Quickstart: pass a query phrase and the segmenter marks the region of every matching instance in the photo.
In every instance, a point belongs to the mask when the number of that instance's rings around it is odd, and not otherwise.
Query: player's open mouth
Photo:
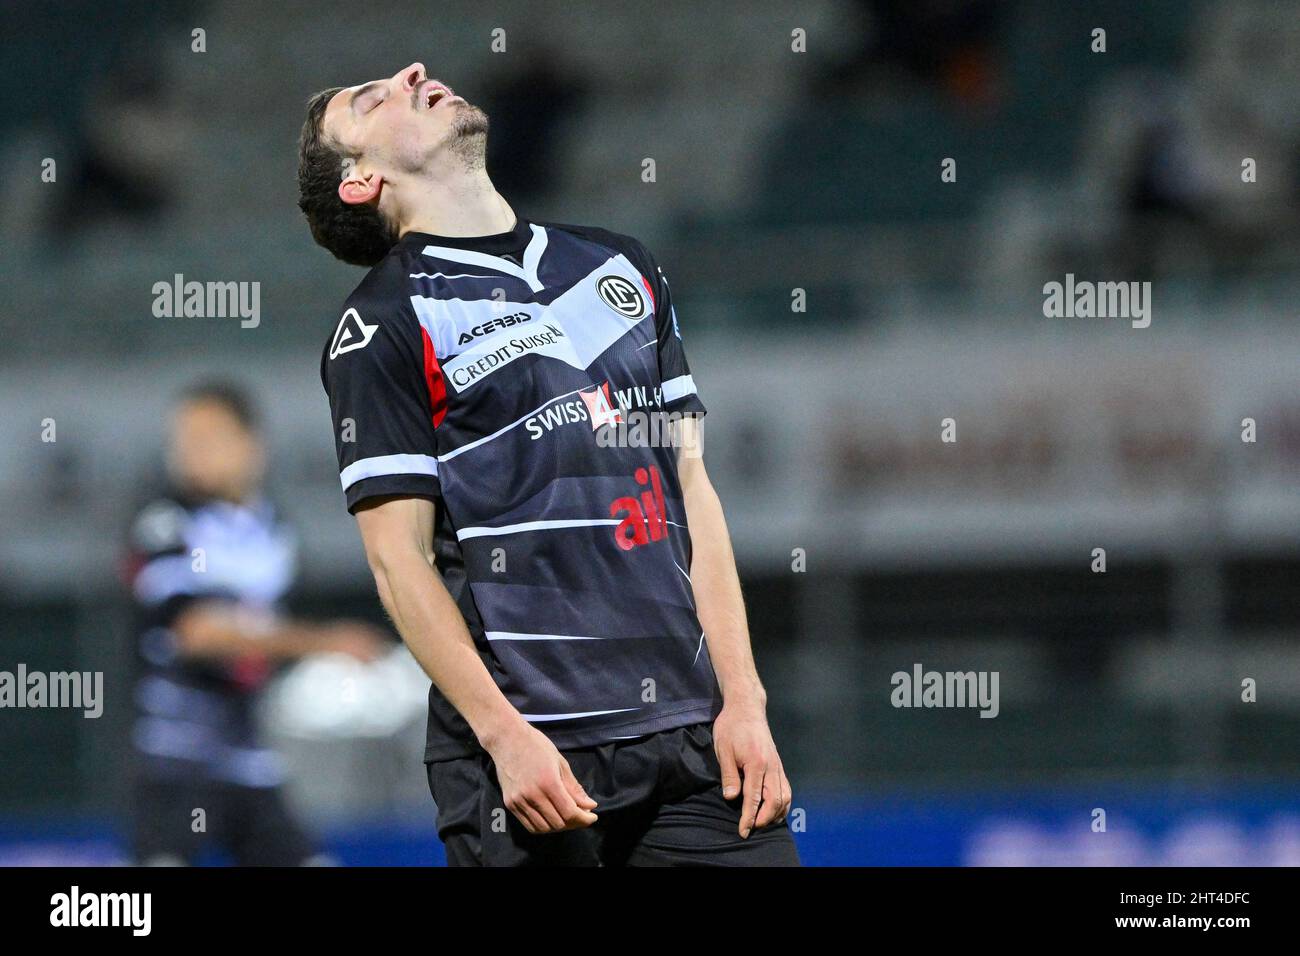
[[[461,99],[449,88],[435,81],[429,81],[422,94],[424,109],[431,110],[442,102]]]

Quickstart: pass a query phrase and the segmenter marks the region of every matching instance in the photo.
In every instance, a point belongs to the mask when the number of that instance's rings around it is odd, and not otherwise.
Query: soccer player
[[[603,229],[529,222],[496,193],[484,165],[488,117],[414,63],[390,77],[312,96],[300,144],[300,204],[316,241],[339,259],[371,268],[337,318],[321,359],[347,508],[355,515],[383,605],[432,682],[425,758],[441,836],[452,865],[798,865],[786,818],[792,792],[766,721],[765,694],[753,662],[741,592],[722,510],[698,452],[700,401],[686,360],[668,283],[641,242]],[[638,416],[673,416],[672,441],[636,441],[627,426]]]
[[[133,739],[136,773],[132,804],[135,860],[146,865],[195,863],[209,847],[220,847],[239,865],[296,865],[321,860],[285,805],[279,787],[285,773],[277,754],[258,743],[254,710],[259,691],[278,663],[316,652],[341,652],[367,661],[388,643],[377,629],[355,622],[310,623],[282,617],[275,607],[294,579],[295,553],[292,536],[259,490],[265,453],[252,404],[239,388],[215,381],[187,389],[172,413],[167,455],[171,490],[144,508],[134,522],[128,571],[140,621]]]

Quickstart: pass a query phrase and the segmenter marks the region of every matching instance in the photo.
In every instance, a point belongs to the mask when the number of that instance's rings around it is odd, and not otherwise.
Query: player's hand
[[[792,790],[779,756],[762,707],[755,705],[731,705],[725,703],[713,726],[715,750],[720,764],[724,799],[732,800],[743,792],[744,797],[738,831],[742,838],[747,838],[753,830],[783,820],[789,811],[792,800]]]
[[[340,621],[326,626],[320,644],[320,651],[346,654],[364,662],[372,661],[380,657],[390,648],[391,644],[380,630],[364,622],[358,621]]]
[[[598,818],[592,811],[598,805],[585,792],[574,776],[567,761],[547,737],[531,725],[523,723],[490,749],[506,808],[512,812],[530,833],[541,834],[584,828],[596,822]]]

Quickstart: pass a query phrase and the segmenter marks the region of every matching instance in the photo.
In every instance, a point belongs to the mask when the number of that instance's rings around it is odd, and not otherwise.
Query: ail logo
[[[627,550],[663,539],[667,534],[667,525],[660,473],[655,466],[638,468],[634,475],[637,484],[648,488],[640,493],[640,497],[625,496],[615,499],[610,506],[610,517],[622,519],[615,529],[615,539],[620,549]]]

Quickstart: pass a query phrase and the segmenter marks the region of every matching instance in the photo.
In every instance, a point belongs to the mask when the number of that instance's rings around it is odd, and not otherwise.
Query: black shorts
[[[195,864],[211,849],[223,850],[238,866],[298,866],[313,859],[314,845],[289,812],[278,787],[251,787],[206,780],[158,780],[145,778],[137,780],[133,800],[133,855],[137,864]],[[195,832],[196,810],[203,809],[202,828]]]
[[[562,751],[579,783],[597,803],[598,822],[589,828],[539,835],[530,834],[505,806],[492,760],[486,753],[428,764],[429,784],[438,809],[438,831],[451,866],[509,866],[532,865],[579,866],[799,866],[799,857],[785,821],[752,831],[746,840],[738,832],[742,797],[724,801],[711,724],[697,724],[630,740]]]

